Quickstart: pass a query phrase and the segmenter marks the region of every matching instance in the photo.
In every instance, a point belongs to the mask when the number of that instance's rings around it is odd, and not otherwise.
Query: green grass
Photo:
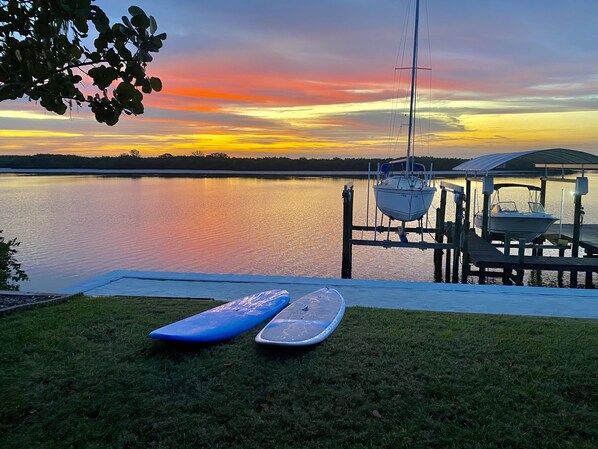
[[[298,447],[305,448],[598,448],[598,322],[589,320],[555,319],[428,313],[349,308],[339,328],[327,341],[309,350],[283,350],[257,346],[253,341],[257,329],[224,343],[209,345],[170,344],[146,338],[150,330],[209,308],[215,304],[196,301],[131,298],[90,299],[78,297],[69,302],[0,317],[0,448],[270,448]]]

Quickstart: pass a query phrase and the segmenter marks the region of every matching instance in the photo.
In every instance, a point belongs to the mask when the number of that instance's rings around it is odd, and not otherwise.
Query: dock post
[[[511,279],[512,277],[512,269],[504,267],[502,279],[503,285],[512,285]],[[511,238],[510,233],[506,232],[504,238],[504,247],[503,251],[505,255],[510,256],[511,250]]]
[[[465,204],[465,215],[464,213],[465,230],[467,231],[469,230],[469,226],[471,222],[470,220],[471,206],[471,179],[467,178],[466,177],[466,181]]]
[[[463,199],[461,194],[455,193],[454,197],[456,205],[454,228],[453,241],[454,246],[453,263],[452,283],[459,283],[458,270],[458,266],[459,260],[461,253],[461,234],[463,218]]]
[[[350,279],[352,276],[352,245],[351,241],[352,237],[353,219],[353,185],[349,186],[345,185],[342,193],[343,201],[343,234],[342,255],[341,278],[346,279]]]
[[[546,194],[547,182],[547,178],[545,177],[541,177],[540,203],[541,203],[543,207],[546,207]]]
[[[461,283],[467,284],[470,270],[469,247],[469,235],[470,231],[468,227],[464,226],[465,230],[463,233],[462,251],[463,255],[463,259],[461,277]]]
[[[466,178],[465,210],[463,225],[464,230],[463,234],[462,251],[463,257],[461,279],[461,283],[465,283],[466,285],[470,269],[469,248],[469,232],[471,228],[470,216],[471,196],[471,180]]]
[[[593,281],[593,274],[591,270],[587,270],[585,274],[585,288],[590,289],[590,288],[594,288]]]
[[[562,269],[558,269],[560,270],[557,270],[557,283],[558,287],[564,287],[563,276],[564,273]],[[559,249],[559,257],[564,257],[565,255],[565,249],[563,248],[561,249]]]
[[[451,275],[451,249],[447,248],[446,252],[445,267],[445,281],[446,283],[450,283]]]
[[[445,226],[446,197],[447,193],[445,188],[441,187],[440,207],[436,209],[436,226],[435,241],[438,243],[443,243],[444,238]],[[442,282],[442,257],[443,251],[440,249],[435,249],[434,254],[435,282]]]
[[[575,205],[574,212],[574,223],[572,245],[572,257],[579,257],[580,230],[581,231],[582,203],[581,195],[575,193],[574,198]]]
[[[582,196],[576,193],[574,196],[575,207],[574,210],[574,218],[573,237],[572,242],[571,257],[575,258],[579,257],[580,236],[581,232],[582,208]],[[573,289],[577,287],[577,271],[570,271],[570,285]]]
[[[489,223],[489,211],[491,198],[494,188],[493,177],[485,177],[483,181],[483,205],[482,228],[482,238],[488,241],[489,239],[488,227]]]
[[[479,284],[482,285],[486,284],[486,268],[484,267],[480,267],[479,270]]]
[[[522,286],[523,284],[524,269],[522,267],[524,263],[525,253],[525,241],[519,239],[518,244],[518,260],[519,268],[516,269],[516,285]]]
[[[440,226],[439,232],[444,235],[445,227],[446,204],[447,192],[445,188],[441,188],[440,209],[440,222],[441,228]]]
[[[436,226],[435,241],[442,244],[444,240],[445,226],[446,199],[447,193],[445,188],[441,186],[440,207],[436,209]],[[439,249],[434,249],[434,256],[435,282],[442,282],[442,260],[443,250]]]

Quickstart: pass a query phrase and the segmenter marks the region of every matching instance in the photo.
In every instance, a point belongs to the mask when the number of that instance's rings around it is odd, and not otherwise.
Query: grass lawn
[[[282,448],[289,447],[312,448],[598,448],[598,321],[450,314],[359,308],[348,308],[343,321],[329,340],[309,350],[284,350],[257,346],[253,341],[258,328],[225,343],[206,345],[181,345],[152,340],[146,336],[153,329],[216,305],[212,302],[134,298],[92,299],[77,297],[69,302],[18,312],[0,318],[0,448]]]

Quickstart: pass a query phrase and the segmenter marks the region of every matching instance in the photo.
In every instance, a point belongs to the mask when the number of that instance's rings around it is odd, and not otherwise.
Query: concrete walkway
[[[387,281],[243,275],[222,274],[124,271],[118,270],[63,289],[60,293],[83,293],[88,296],[140,296],[182,298],[207,298],[221,300],[231,300],[256,292],[272,289],[285,289],[289,291],[292,299],[323,287],[335,288],[344,296],[348,306],[359,306],[396,309],[448,312],[586,318],[598,319],[598,290],[465,284],[445,284]]]

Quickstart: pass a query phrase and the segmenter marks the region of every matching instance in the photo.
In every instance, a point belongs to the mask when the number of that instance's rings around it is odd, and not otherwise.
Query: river
[[[353,183],[355,189],[354,224],[373,223],[375,209],[370,195],[370,214],[366,214],[368,199],[368,182],[364,179],[321,177],[117,177],[82,175],[25,175],[3,174],[0,178],[1,229],[5,238],[17,238],[21,243],[17,256],[30,279],[22,284],[21,290],[52,292],[79,281],[117,269],[326,277],[340,277],[342,233],[342,192],[344,184]],[[361,279],[386,279],[433,282],[432,250],[354,247],[353,277]],[[548,182],[547,210],[557,216],[560,212],[561,192],[565,192],[564,222],[572,222],[573,202],[571,195],[572,184]],[[593,190],[598,187],[598,175],[589,175],[590,194],[584,197],[585,223],[598,223],[598,196]],[[541,285],[556,285],[556,276],[545,272]],[[440,201],[437,193],[429,219],[430,228],[434,223],[434,210]],[[450,199],[447,220],[453,219],[454,210]],[[481,193],[481,183],[472,186]],[[537,179],[524,181],[539,184]]]

